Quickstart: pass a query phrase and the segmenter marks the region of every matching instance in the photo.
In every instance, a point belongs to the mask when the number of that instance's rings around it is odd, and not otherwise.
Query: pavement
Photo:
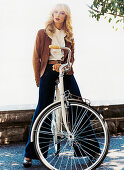
[[[0,170],[16,170],[18,169],[23,170],[27,168],[24,168],[22,164],[23,160],[24,151],[25,147],[25,144],[23,143],[19,143],[21,144],[16,144],[4,145],[0,146]],[[109,151],[106,157],[101,165],[97,170],[124,170],[124,135],[119,135],[121,136],[112,136],[110,140],[110,146]],[[33,160],[32,165],[32,167],[27,169],[34,170],[47,170],[43,164],[38,160]]]

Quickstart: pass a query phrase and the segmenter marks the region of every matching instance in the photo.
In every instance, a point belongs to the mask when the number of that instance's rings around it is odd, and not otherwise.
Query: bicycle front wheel
[[[71,135],[68,134],[64,126],[62,119],[58,119],[60,120],[59,125],[56,121],[56,114],[60,114],[61,110],[61,103],[59,102],[52,105],[48,109],[43,112],[41,117],[38,122],[35,131],[36,131],[35,136],[35,146],[40,160],[45,164],[47,168],[57,170],[64,170],[68,169],[73,170],[82,170],[84,169],[89,170],[97,168],[101,164],[105,157],[108,151],[109,143],[109,137],[108,128],[106,123],[102,117],[92,108],[78,100],[68,100],[67,105],[65,102],[67,115],[66,116],[67,124],[71,133]]]

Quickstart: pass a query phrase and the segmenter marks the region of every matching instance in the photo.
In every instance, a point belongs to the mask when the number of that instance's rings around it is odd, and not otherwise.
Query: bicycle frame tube
[[[71,133],[69,130],[68,126],[67,125],[66,117],[66,113],[64,101],[64,84],[63,80],[64,74],[64,67],[65,69],[67,65],[70,69],[71,65],[71,61],[70,63],[71,57],[71,52],[70,48],[66,47],[56,47],[64,50],[68,50],[68,56],[67,63],[66,64],[62,64],[59,69],[59,80],[60,84],[59,85],[60,97],[62,112],[62,118],[64,125],[69,137],[70,137]]]
[[[71,131],[70,133],[69,129],[67,125],[66,118],[66,113],[64,101],[64,88],[63,75],[64,73],[62,71],[64,67],[68,65],[69,64],[63,64],[60,68],[60,70],[59,74],[60,72],[59,76],[59,80],[60,84],[59,85],[60,97],[62,112],[62,117],[64,125],[69,136],[71,135]]]

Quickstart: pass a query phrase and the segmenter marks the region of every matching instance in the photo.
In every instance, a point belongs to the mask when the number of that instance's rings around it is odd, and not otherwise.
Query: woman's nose
[[[58,11],[57,15],[59,18],[60,13]]]

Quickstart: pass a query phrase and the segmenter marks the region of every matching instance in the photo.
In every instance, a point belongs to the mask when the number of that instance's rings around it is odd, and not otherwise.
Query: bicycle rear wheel
[[[51,169],[60,170],[64,170],[68,169],[73,170],[83,170],[81,169],[89,170],[97,168],[101,164],[105,157],[108,151],[109,143],[109,134],[107,125],[102,116],[101,116],[92,108],[78,100],[68,100],[66,107],[67,115],[67,123],[71,133],[69,137],[62,121],[60,122],[61,126],[57,132],[57,137],[55,132],[56,125],[55,118],[53,121],[53,114],[57,113],[60,113],[61,107],[60,102],[54,104],[42,112],[41,116],[36,126],[35,133],[35,146],[40,160],[45,164],[47,168]]]

